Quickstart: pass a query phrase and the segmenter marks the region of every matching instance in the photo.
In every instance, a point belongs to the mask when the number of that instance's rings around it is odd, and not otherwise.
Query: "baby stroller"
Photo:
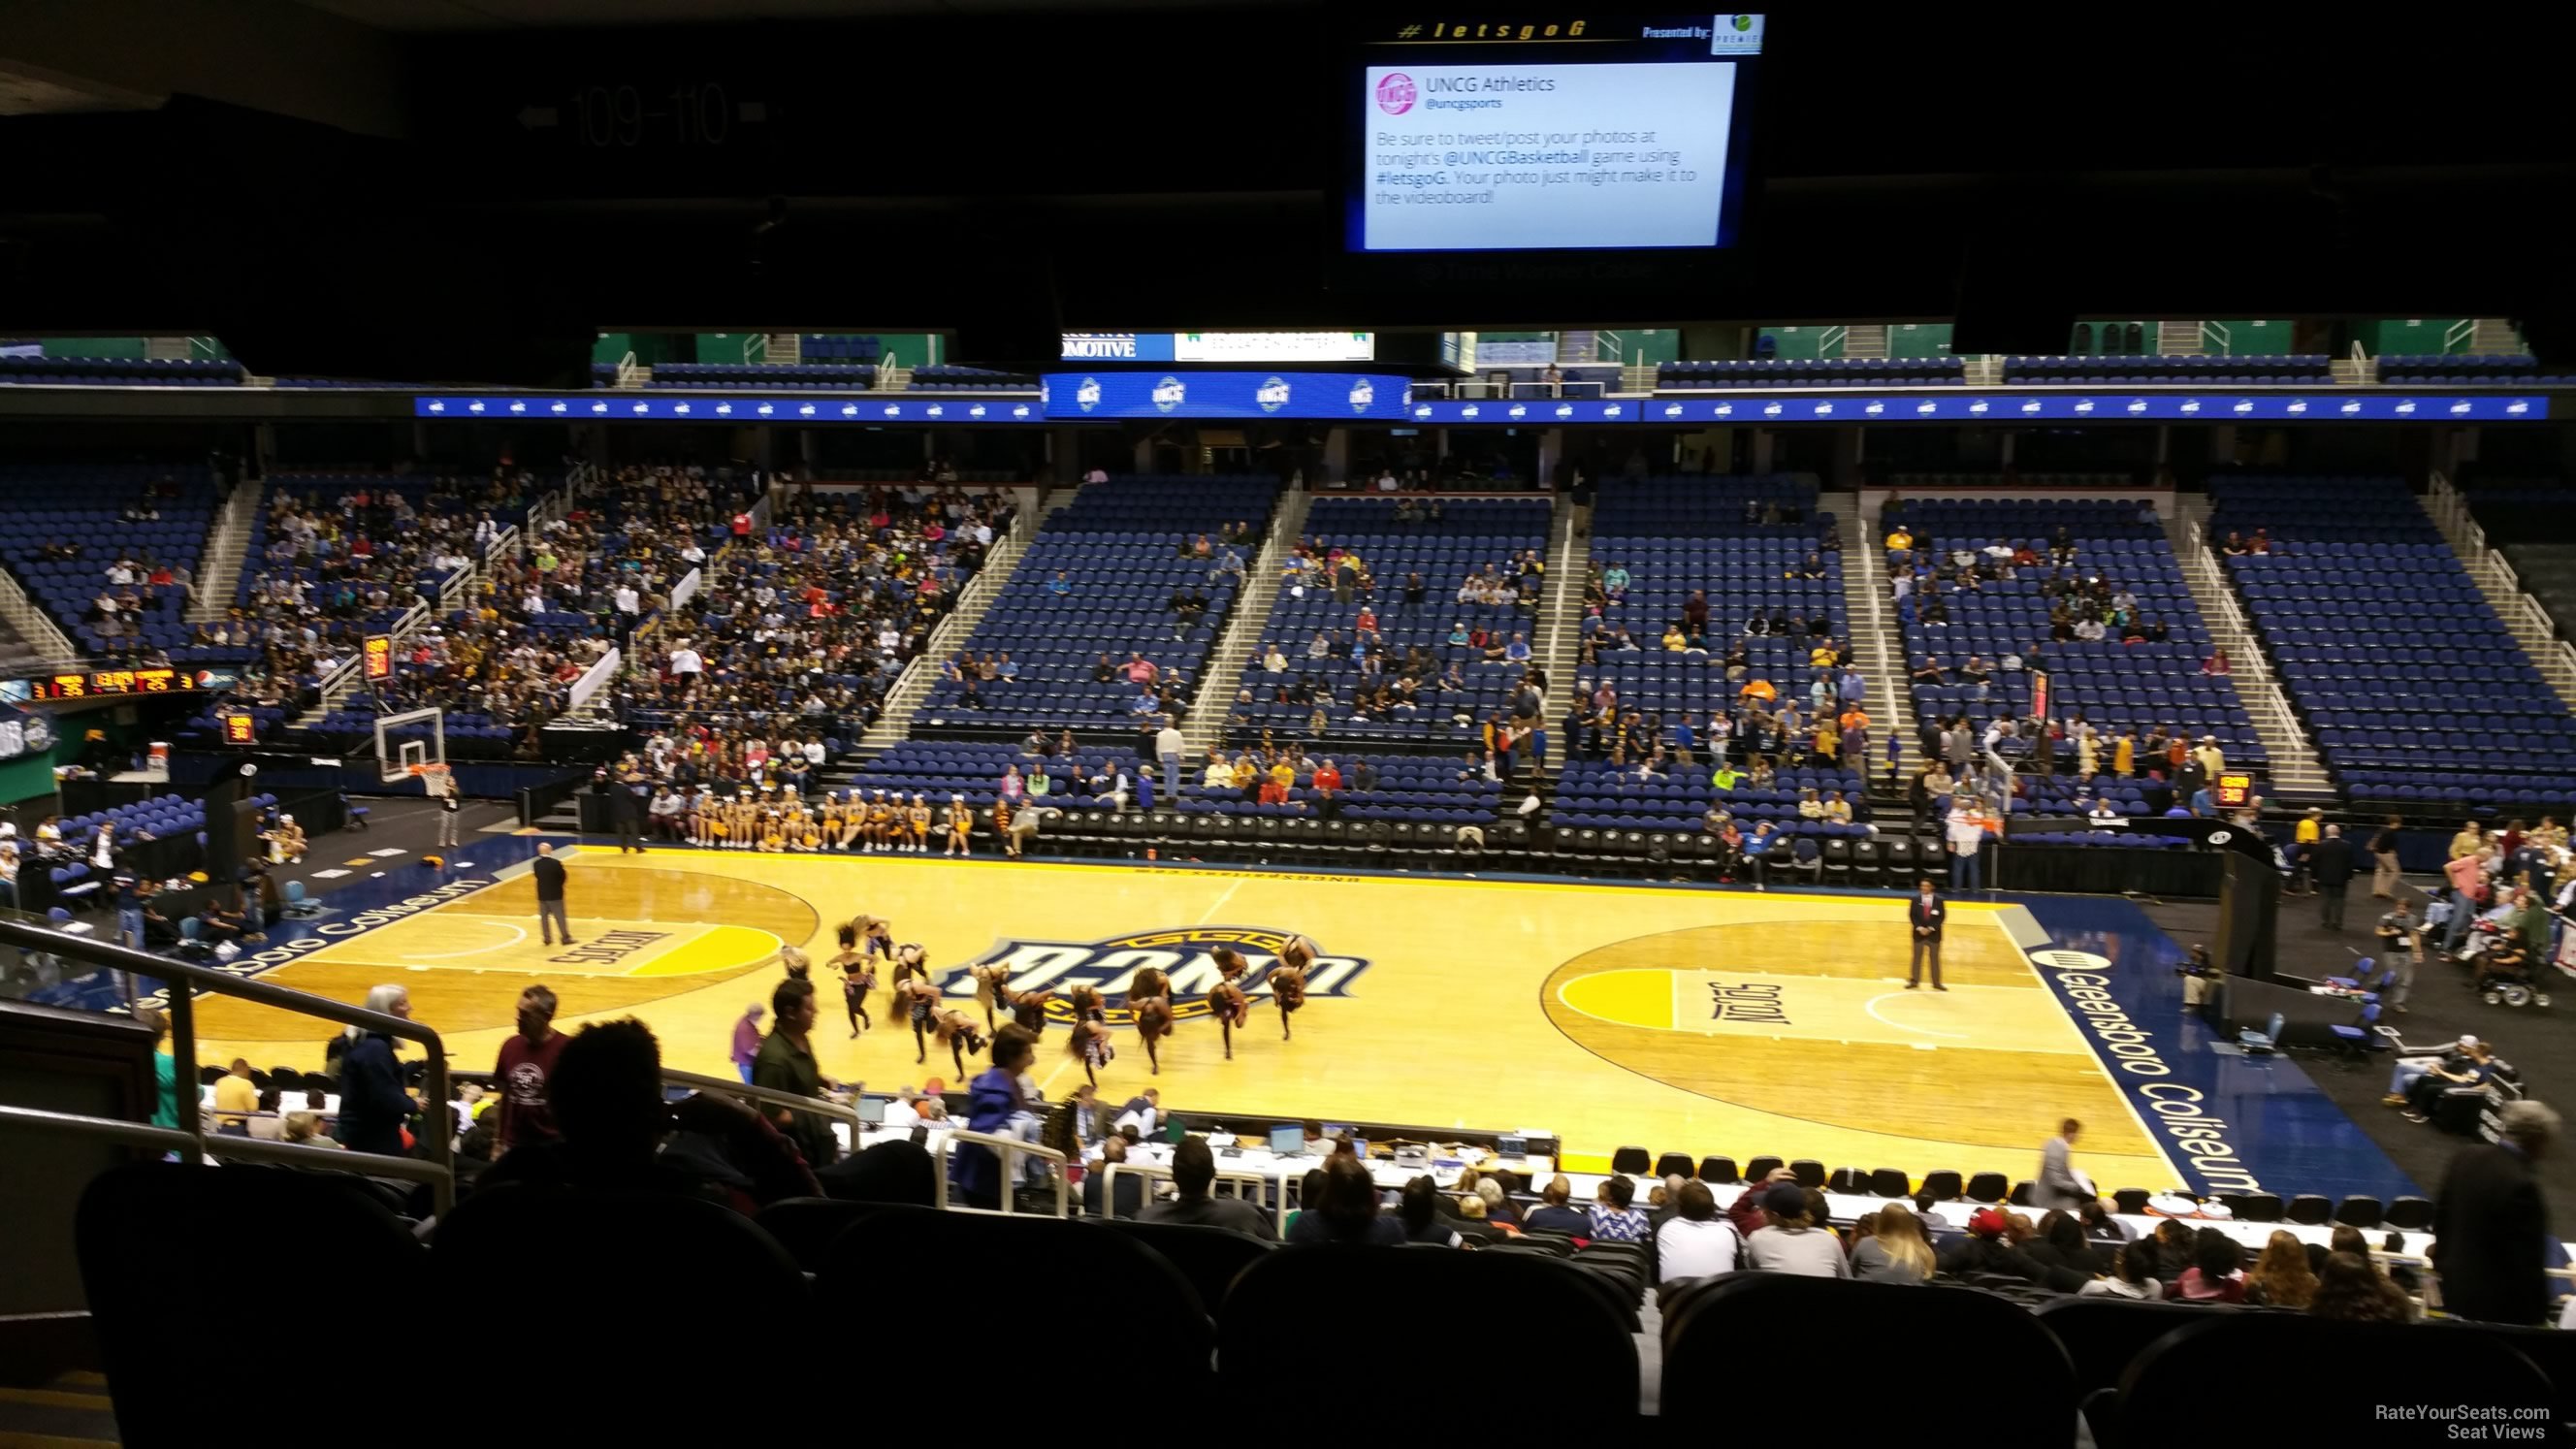
[[[2473,925],[2456,958],[2473,969],[2473,987],[2488,1005],[2504,1004],[2517,1008],[2532,1005],[2547,1008],[2552,1002],[2538,973],[2541,964],[2496,922],[2481,920]]]

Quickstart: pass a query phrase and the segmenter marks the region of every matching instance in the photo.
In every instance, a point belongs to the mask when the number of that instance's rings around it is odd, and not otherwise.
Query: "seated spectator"
[[[1745,1244],[1745,1261],[1750,1268],[1807,1276],[1850,1278],[1851,1266],[1834,1231],[1815,1215],[1808,1190],[1791,1181],[1774,1183],[1762,1192],[1761,1204],[1766,1225],[1752,1234]]]
[[[2328,1254],[2306,1308],[2313,1317],[2350,1322],[2404,1323],[2413,1317],[2413,1308],[2406,1294],[2378,1270],[2369,1257],[2341,1250]]]
[[[2243,1303],[2246,1296],[2242,1251],[2234,1239],[2215,1229],[2203,1228],[2194,1237],[2191,1264],[2165,1291],[2168,1299],[2190,1302]]]
[[[1869,1221],[1870,1232],[1853,1246],[1850,1256],[1851,1276],[1859,1281],[1922,1284],[1935,1273],[1938,1264],[1919,1217],[1902,1205],[1888,1204]]]
[[[789,1142],[753,1112],[725,1099],[693,1098],[675,1110],[681,1132],[679,1152],[664,1152],[663,1139],[675,1124],[675,1111],[663,1098],[658,1041],[643,1023],[630,1018],[589,1024],[565,1042],[546,1085],[559,1140],[518,1144],[478,1178],[478,1185],[525,1181],[576,1189],[642,1190],[695,1196],[749,1213],[784,1196],[820,1196],[821,1188]]]
[[[1149,1206],[1139,1215],[1140,1221],[1177,1223],[1227,1228],[1269,1241],[1276,1237],[1270,1219],[1249,1202],[1237,1197],[1219,1197],[1211,1194],[1216,1172],[1215,1158],[1205,1138],[1191,1135],[1175,1145],[1170,1166],[1178,1196]]]
[[[2093,1280],[2077,1290],[2080,1296],[2106,1296],[2145,1301],[2160,1300],[2164,1290],[2157,1278],[2159,1255],[2153,1239],[2140,1239],[2123,1245],[2118,1254],[2114,1271],[2110,1276]]]
[[[2495,1058],[2488,1044],[2470,1034],[2463,1034],[2454,1046],[2437,1058],[2413,1057],[2399,1060],[2393,1068],[2388,1093],[2382,1099],[2384,1105],[2406,1108],[2411,1121],[2427,1121],[2430,1109],[2443,1092],[2457,1086],[2480,1086],[2493,1070]]]
[[[1561,1234],[1572,1237],[1589,1238],[1591,1229],[1590,1217],[1586,1212],[1570,1207],[1571,1184],[1562,1173],[1552,1177],[1542,1192],[1542,1204],[1528,1213],[1524,1225],[1528,1232]]]
[[[1455,1248],[1463,1245],[1462,1236],[1444,1223],[1441,1210],[1446,1201],[1431,1176],[1423,1175],[1409,1180],[1400,1193],[1398,1216],[1406,1243]]]
[[[2099,1276],[2108,1270],[2108,1262],[2086,1237],[2081,1219],[2065,1211],[2053,1210],[2042,1216],[2035,1237],[2017,1244],[2029,1258],[2045,1267],[2069,1270],[2089,1279]]]
[[[1674,1196],[1674,1215],[1665,1221],[1656,1235],[1656,1258],[1659,1282],[1670,1282],[1733,1271],[1739,1266],[1743,1244],[1732,1225],[1718,1215],[1712,1192],[1704,1182],[1686,1180]]]
[[[1337,1153],[1323,1167],[1321,1183],[1291,1223],[1286,1241],[1293,1244],[1322,1243],[1400,1245],[1406,1241],[1405,1230],[1397,1219],[1381,1216],[1377,1188],[1367,1168],[1355,1154]]]
[[[2040,1264],[2009,1240],[2011,1222],[1998,1208],[1980,1207],[1970,1214],[1967,1234],[1949,1245],[1940,1255],[1941,1270],[1959,1278],[1981,1273],[2018,1278],[2060,1291],[2074,1292],[2092,1275]]]
[[[2318,1278],[2311,1269],[2306,1245],[2288,1230],[2276,1229],[2268,1236],[2265,1247],[2252,1270],[2245,1276],[2245,1302],[2284,1308],[2307,1308],[2318,1289]]]
[[[1647,1214],[1633,1207],[1634,1183],[1624,1175],[1613,1175],[1604,1181],[1597,1190],[1596,1202],[1590,1210],[1589,1236],[1595,1240],[1611,1242],[1640,1243],[1649,1237],[1651,1229]]]

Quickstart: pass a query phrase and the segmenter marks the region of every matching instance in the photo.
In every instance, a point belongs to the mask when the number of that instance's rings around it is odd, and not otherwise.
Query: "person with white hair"
[[[301,863],[307,849],[306,833],[296,824],[294,815],[280,813],[276,823],[265,835],[270,847],[271,863],[288,864]]]
[[[414,1109],[403,1085],[402,1070],[395,1056],[395,1038],[382,1032],[351,1024],[343,1033],[347,1045],[340,1058],[341,1142],[351,1150],[399,1156],[404,1154],[403,1125]],[[412,1009],[407,989],[397,983],[372,987],[365,1001],[366,1010],[408,1020]]]
[[[2549,1250],[2554,1246],[2547,1205],[2532,1167],[2560,1134],[2560,1115],[2540,1102],[2526,1100],[2507,1103],[2499,1113],[2499,1140],[2465,1149],[2450,1161],[2436,1197],[2430,1255],[2439,1275],[2443,1310],[2456,1317],[2487,1322],[2529,1325],[2544,1322],[2552,1289],[2547,1275]]]

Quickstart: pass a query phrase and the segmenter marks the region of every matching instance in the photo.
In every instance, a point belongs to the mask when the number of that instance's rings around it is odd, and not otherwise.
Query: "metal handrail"
[[[1215,1183],[1232,1182],[1250,1190],[1231,1193],[1236,1200],[1249,1201],[1258,1210],[1271,1214],[1278,1236],[1285,1238],[1289,1208],[1286,1174],[1266,1175],[1241,1168],[1229,1169],[1219,1164],[1211,1184],[1212,1196]],[[1130,1173],[1149,1180],[1177,1181],[1171,1165],[1136,1161],[1114,1163],[1104,1162],[1100,1170],[1103,1178],[1102,1203],[1107,1216],[1116,1217],[1115,1181],[1120,1172]],[[1274,1186],[1278,1189],[1276,1205],[1264,1204]],[[1143,1195],[1146,1203],[1150,1203],[1152,1190],[1149,1184]]]
[[[1047,1162],[1055,1166],[1056,1217],[1063,1218],[1070,1215],[1069,1184],[1064,1170],[1068,1161],[1066,1153],[999,1135],[952,1127],[947,1134],[938,1171],[935,1176],[935,1206],[944,1211],[971,1212],[1006,1216],[1013,1215],[1021,1157]],[[1001,1158],[999,1207],[995,1209],[974,1208],[949,1202],[950,1177],[945,1160],[946,1151],[964,1142],[991,1149]]]
[[[863,1122],[856,1106],[796,1093],[746,1084],[735,1078],[716,1077],[664,1067],[661,1074],[666,1083],[687,1086],[701,1092],[725,1094],[744,1101],[815,1115],[848,1127],[850,1135],[849,1150],[856,1151]],[[861,1088],[851,1083],[851,1094],[855,1100]]]
[[[2199,521],[2185,520],[2190,565],[2202,575],[2220,609],[2220,621],[2234,633],[2246,664],[2258,672],[2261,687],[2254,699],[2273,714],[2275,723],[2298,752],[2300,759],[2275,763],[2301,763],[2315,768],[2322,762],[2308,742],[2253,629],[2237,603],[2229,577],[2216,562]],[[2246,694],[2242,673],[2230,676],[2241,700]]]
[[[421,1133],[425,1160],[210,1135],[203,1128],[203,1111],[182,1111],[180,1129],[157,1129],[117,1119],[1,1108],[7,1119],[105,1140],[138,1142],[206,1155],[312,1166],[311,1154],[338,1169],[429,1182],[438,1213],[452,1207],[455,1193],[446,1055],[440,1033],[421,1023],[175,959],[161,957],[95,939],[0,919],[0,943],[170,982],[167,993],[175,1077],[181,1090],[193,1090],[198,1076],[195,994],[194,988],[423,1044],[428,1060],[423,1090],[440,1128]],[[132,1135],[137,1131],[168,1135],[145,1141]]]
[[[221,1134],[213,1135],[48,1110],[0,1105],[0,1123],[27,1129],[59,1131],[66,1134],[183,1154],[201,1153],[223,1159],[322,1170],[355,1172],[367,1176],[430,1183],[442,1214],[453,1203],[453,1177],[447,1168],[419,1159]]]

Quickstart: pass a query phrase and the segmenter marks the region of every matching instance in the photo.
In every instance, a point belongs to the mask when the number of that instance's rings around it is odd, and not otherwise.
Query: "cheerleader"
[[[946,809],[944,822],[947,836],[947,855],[954,857],[971,856],[969,843],[974,816],[961,795],[952,795],[952,799]]]
[[[854,924],[861,939],[861,950],[871,956],[882,955],[892,959],[897,951],[892,941],[890,921],[863,914],[855,918]]]
[[[1007,996],[1007,984],[1010,972],[1005,964],[980,964],[970,967],[970,974],[975,984],[975,999],[983,1009],[989,1033],[997,1030],[995,1015],[997,1002]]]
[[[1134,1014],[1138,1035],[1148,1054],[1152,1074],[1159,1075],[1159,1041],[1173,1032],[1174,1018],[1169,996],[1169,981],[1159,969],[1146,967],[1136,973],[1129,992],[1129,1005]]]
[[[1044,990],[1007,993],[1006,997],[1015,1024],[1035,1037],[1042,1037],[1046,1021],[1046,1005],[1052,994]]]
[[[1078,1022],[1085,1021],[1105,1025],[1106,1015],[1104,998],[1096,987],[1088,984],[1071,987],[1068,998],[1073,1018]]]
[[[893,980],[889,1018],[901,1020],[908,1019],[916,1039],[916,1064],[926,1063],[926,1036],[931,1026],[940,994],[936,987],[924,978],[904,976],[900,967]]]
[[[1229,947],[1218,947],[1213,958],[1220,972],[1220,980],[1209,992],[1206,999],[1223,1032],[1225,1059],[1232,1060],[1231,1035],[1234,1028],[1249,1023],[1249,1001],[1241,985],[1250,970],[1246,959]]]
[[[962,1079],[966,1077],[965,1055],[984,1052],[988,1039],[973,1028],[972,1019],[965,1012],[952,1008],[934,1010],[930,1034],[951,1050],[957,1076]]]
[[[778,957],[787,978],[810,981],[810,959],[802,949],[787,945],[780,950]]]
[[[1281,1013],[1283,1040],[1292,1039],[1292,1015],[1303,1006],[1310,972],[1319,954],[1318,947],[1308,938],[1296,934],[1281,945],[1278,963],[1267,976]]]
[[[867,849],[870,853],[896,848],[895,813],[893,807],[887,802],[882,791],[877,791],[870,804],[866,831]]]
[[[859,842],[863,825],[863,808],[856,799],[853,791],[853,798],[843,804],[836,804],[832,809],[833,827],[831,834],[835,848],[843,852],[853,851]]]
[[[876,978],[869,958],[857,949],[857,933],[852,925],[844,924],[838,930],[839,950],[829,965],[843,973],[845,1006],[851,1025],[851,1039],[859,1038],[863,1028],[872,1029],[873,1023],[866,1006],[866,997],[876,986]]]
[[[932,813],[923,795],[915,794],[906,813],[905,822],[909,838],[907,849],[913,853],[924,853],[931,825]]]
[[[1096,1087],[1098,1070],[1107,1066],[1116,1056],[1110,1033],[1104,1023],[1095,1019],[1078,1017],[1067,1045],[1067,1054],[1083,1064],[1087,1080]]]

